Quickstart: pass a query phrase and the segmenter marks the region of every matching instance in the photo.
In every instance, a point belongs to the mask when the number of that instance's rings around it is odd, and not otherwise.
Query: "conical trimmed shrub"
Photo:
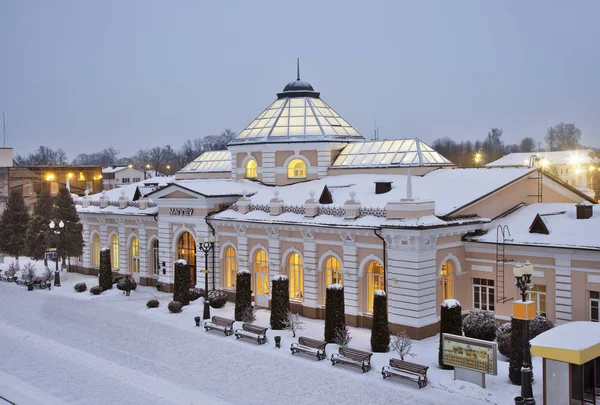
[[[271,315],[270,320],[271,330],[285,330],[285,325],[284,321],[287,319],[287,314],[289,310],[289,277],[282,275],[280,275],[273,278],[272,282]]]
[[[189,305],[189,293],[190,281],[189,270],[187,264],[185,260],[178,260],[175,264],[174,291],[173,297],[173,301],[180,302],[184,306]]]
[[[235,315],[235,321],[243,321],[246,313],[252,306],[252,300],[251,293],[252,295],[251,284],[251,277],[250,273],[246,270],[241,270],[237,272],[236,292]]]
[[[110,249],[106,248],[102,248],[100,252],[99,282],[99,285],[102,289],[104,291],[112,289],[112,275],[111,266]]]
[[[388,321],[387,296],[384,291],[379,290],[376,291],[374,296],[371,341],[371,350],[374,352],[389,352],[390,338]]]
[[[441,368],[446,369],[453,369],[453,366],[448,366],[443,363],[443,333],[447,333],[462,336],[462,309],[459,302],[453,299],[443,301],[440,310],[441,319],[440,322],[440,331],[439,352],[438,361]]]
[[[325,327],[324,332],[325,341],[328,343],[334,343],[335,339],[336,331],[345,327],[344,291],[344,287],[340,284],[332,284],[326,287]]]

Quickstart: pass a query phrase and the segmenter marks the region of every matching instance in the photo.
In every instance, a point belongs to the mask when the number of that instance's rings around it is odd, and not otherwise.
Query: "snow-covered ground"
[[[26,287],[0,281],[0,396],[20,405],[83,404],[277,404],[293,402],[312,404],[362,403],[475,404],[510,404],[521,389],[508,383],[508,362],[500,355],[498,376],[487,376],[487,390],[466,382],[453,380],[453,372],[439,369],[437,365],[437,337],[414,342],[415,362],[429,366],[427,387],[419,390],[416,383],[396,378],[383,380],[379,371],[395,353],[373,354],[371,372],[364,374],[358,368],[341,365],[332,366],[329,360],[317,362],[314,357],[301,354],[292,356],[288,346],[295,340],[288,331],[269,331],[269,342],[261,347],[249,340],[238,340],[215,331],[207,332],[195,326],[193,318],[202,314],[201,300],[194,302],[179,314],[170,314],[166,308],[172,294],[157,292],[154,288],[140,287],[127,298],[115,288],[96,297],[89,293],[89,287],[98,284],[95,277],[71,273],[62,277],[62,287],[28,292]],[[352,347],[369,351],[370,330],[351,327]],[[299,334],[320,339],[323,334],[323,321],[304,319],[305,327]],[[233,304],[229,303],[222,309],[211,309],[211,315],[233,316]],[[269,311],[259,309],[256,324],[269,326]],[[76,294],[72,287],[78,280],[87,282],[88,291]],[[160,300],[160,308],[148,310],[144,303],[153,297]],[[537,400],[541,401],[541,378],[536,378],[533,390]],[[275,334],[282,335],[282,349],[276,349],[272,338]],[[541,377],[541,363],[536,357],[533,371]],[[328,355],[336,351],[338,346],[332,344],[327,347]],[[7,269],[7,261],[0,268]]]

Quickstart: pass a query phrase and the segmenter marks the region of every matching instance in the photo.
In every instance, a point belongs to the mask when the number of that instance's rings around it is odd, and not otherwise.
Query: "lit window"
[[[235,288],[236,283],[237,271],[237,256],[236,252],[234,248],[230,246],[225,248],[223,259],[223,267],[225,274],[225,286],[231,288]]]
[[[91,251],[91,265],[94,267],[98,267],[100,262],[100,237],[98,234],[94,234],[92,238]]]
[[[257,162],[253,159],[251,159],[247,161],[245,168],[245,177],[248,178],[256,178],[257,176]]]
[[[546,285],[533,285],[528,293],[528,300],[536,302],[536,313],[542,316],[546,316]]]
[[[338,259],[332,256],[330,256],[325,260],[324,264],[324,268],[326,275],[326,285],[335,284],[343,284],[342,273],[341,265]]]
[[[262,295],[269,296],[269,282],[268,275],[269,277],[268,259],[267,255],[265,251],[260,249],[255,252],[254,258],[254,262],[253,266],[256,279],[256,292],[258,295]]]
[[[443,302],[444,300],[453,298],[453,283],[454,269],[452,264],[449,260],[443,263],[442,268],[440,272],[440,302]]]
[[[473,278],[473,308],[476,309],[488,311],[494,311],[495,298],[494,297],[494,281],[492,280],[476,278]]]
[[[119,268],[119,238],[115,235],[113,235],[111,239],[111,255],[112,269],[114,270],[118,270]]]
[[[589,317],[591,322],[599,322],[599,310],[600,296],[600,292],[594,291],[590,291],[589,293],[590,297],[589,302],[590,302],[589,307],[590,313]]]
[[[376,261],[371,261],[367,266],[367,296],[368,302],[367,309],[369,312],[373,312],[373,304],[375,291],[382,290],[380,291],[385,291],[384,269],[381,264]]]
[[[288,258],[288,266],[289,288],[290,298],[294,300],[303,300],[304,294],[303,271],[303,263],[302,259],[299,254],[295,253],[291,253]]]
[[[59,186],[58,182],[51,182],[50,193],[53,194],[57,194],[59,190]]]
[[[306,165],[303,160],[295,158],[288,165],[288,178],[306,178],[307,176]]]
[[[189,270],[190,276],[190,281],[194,286],[196,283],[196,250],[195,241],[192,235],[188,232],[184,232],[180,237],[178,241],[178,259],[182,259],[186,261]]]
[[[160,270],[159,249],[159,240],[155,239],[152,244],[152,266],[153,274],[158,275],[160,274]]]
[[[130,272],[133,273],[139,273],[140,269],[139,243],[138,237],[134,237],[131,242],[131,251]]]

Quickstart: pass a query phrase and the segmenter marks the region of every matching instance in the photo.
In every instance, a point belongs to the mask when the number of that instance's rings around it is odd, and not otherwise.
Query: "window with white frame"
[[[494,311],[494,306],[495,302],[494,295],[494,281],[492,280],[477,278],[473,278],[473,308],[476,309],[491,311]]]
[[[131,179],[129,178],[122,178],[122,183],[125,184],[129,184]]]
[[[140,182],[141,180],[141,178],[139,177],[134,177],[133,180],[134,183]]]
[[[536,302],[536,313],[542,316],[546,317],[546,285],[532,285],[528,293],[528,300]]]
[[[600,292],[594,291],[590,291],[589,294],[589,320],[593,322],[599,322],[599,310],[600,296]]]

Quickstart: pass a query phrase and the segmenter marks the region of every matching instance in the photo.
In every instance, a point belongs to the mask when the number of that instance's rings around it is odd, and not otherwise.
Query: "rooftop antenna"
[[[378,128],[376,120],[376,116],[374,114],[374,140],[378,140],[379,138],[379,128]]]
[[[5,118],[5,114],[3,111],[3,147],[6,147],[6,125]]]
[[[299,58],[297,58],[297,81],[300,81],[300,73]]]

